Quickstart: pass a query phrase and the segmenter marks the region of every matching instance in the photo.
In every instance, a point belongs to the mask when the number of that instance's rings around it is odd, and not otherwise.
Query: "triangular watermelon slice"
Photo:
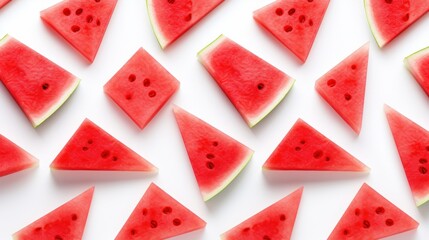
[[[40,12],[43,21],[60,35],[89,61],[93,62],[97,53],[105,33],[117,2],[117,0],[64,0]]]
[[[0,0],[0,8],[1,8],[11,1],[12,0]]]
[[[198,53],[199,60],[214,79],[238,111],[249,126],[253,127],[267,115],[282,101],[294,84],[295,80],[246,49],[223,35],[222,35]]]
[[[419,206],[429,201],[429,172],[428,174],[429,166],[429,131],[428,131],[388,106],[385,106],[385,110],[389,125],[396,144],[397,149],[401,159],[404,170],[406,175],[417,206]]]
[[[51,239],[53,240],[82,239],[94,191],[94,187],[92,187],[44,216],[24,228],[13,234],[13,240],[44,240]]]
[[[177,123],[179,127],[189,158],[191,164],[204,201],[211,199],[226,187],[237,176],[250,160],[253,154],[252,150],[237,141],[224,133],[198,118],[178,107],[174,107],[174,111]]]
[[[302,170],[325,171],[345,171],[366,172],[370,169],[343,149],[299,118],[290,130],[265,163],[264,162],[263,168],[269,170]]]
[[[153,30],[160,46],[164,49],[180,37],[225,0],[146,0],[148,13]]]
[[[50,168],[58,170],[95,170],[118,171],[134,171],[157,172],[157,168],[122,143],[86,118],[77,130],[52,163],[51,162]]]
[[[141,47],[118,72],[108,81],[104,87],[105,93],[125,112],[142,130],[156,114],[176,91],[179,87],[179,82],[148,53]]]
[[[261,211],[220,236],[222,240],[231,240],[244,239],[249,240],[290,239],[292,234],[293,229],[303,191],[303,186],[297,190]]]
[[[253,16],[257,23],[261,25],[283,44],[303,62],[305,62],[308,56],[328,6],[330,1],[328,0],[309,1],[303,0],[276,0],[276,1],[255,11]]]
[[[348,239],[352,240],[375,239],[380,239],[407,231],[415,229],[418,227],[419,223],[417,222],[369,186],[367,184],[363,184],[329,237],[328,240]]]
[[[136,239],[155,240],[164,239],[180,235],[206,227],[206,222],[200,218],[160,188],[156,185],[152,183],[147,190],[114,240],[125,240]]]
[[[18,146],[7,138],[0,134],[0,177],[7,175],[26,169],[38,166],[38,160],[34,157]]]
[[[429,47],[420,50],[419,51],[412,54],[404,59],[404,63],[407,68],[412,74],[416,80],[428,96],[429,96]]]
[[[379,47],[383,47],[390,42],[415,22],[429,10],[429,2],[426,0],[364,0],[364,2],[367,19],[373,35]]]
[[[9,35],[7,35],[0,40],[0,79],[35,128],[51,116],[64,103],[79,85],[80,80],[70,73],[30,48]]]
[[[324,75],[316,82],[315,87],[317,91],[325,100],[344,120],[358,135],[361,130],[364,105],[365,92],[368,60],[369,44],[365,44],[345,59]]]

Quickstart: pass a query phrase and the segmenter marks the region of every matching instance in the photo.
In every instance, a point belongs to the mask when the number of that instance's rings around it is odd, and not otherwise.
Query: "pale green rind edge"
[[[154,20],[155,22],[155,17],[154,17],[152,9],[150,6],[152,6],[151,2],[153,1],[151,0],[146,0],[146,6],[149,17],[150,24],[152,29],[154,33],[158,43],[161,48],[161,49],[165,49],[167,46],[168,45],[167,42],[161,33],[156,26]]]
[[[372,15],[372,12],[368,6],[368,3],[366,3],[370,0],[364,0],[364,5],[367,21],[371,31],[376,41],[377,45],[381,48],[385,46],[386,44],[386,42],[379,33],[380,32],[376,30],[376,26],[373,24],[375,21]]]
[[[6,43],[10,38],[10,35],[8,34],[4,35],[0,40],[0,47]]]
[[[403,59],[404,64],[408,71],[412,74],[415,79],[421,79],[421,76],[417,76],[418,74],[417,72],[413,71],[412,66],[416,62],[423,56],[429,56],[429,47],[425,47],[425,48],[419,50],[411,54]]]
[[[206,194],[202,193],[204,202],[209,200],[215,196],[228,186],[240,173],[246,166],[253,156],[254,152],[254,151],[249,149],[249,153],[248,154],[244,159],[245,159],[239,167],[226,179],[225,180],[220,186],[216,188],[212,191]]]
[[[415,202],[417,207],[419,207],[423,205],[424,204],[429,201],[429,195],[426,196],[422,198],[415,198]]]
[[[63,95],[57,102],[57,103],[50,108],[47,112],[47,113],[42,116],[42,117],[34,119],[32,122],[34,128],[38,127],[41,124],[47,119],[63,105],[73,93],[77,88],[80,82],[80,79],[78,78],[74,78],[75,82],[70,88],[70,90],[64,94]]]
[[[257,117],[250,119],[248,123],[249,127],[253,127],[262,120],[278,106],[283,100],[287,95],[294,85],[296,81],[295,79],[289,77],[285,80],[289,81],[289,84],[284,87],[282,92],[277,95],[276,99],[261,112]]]
[[[211,52],[212,48],[213,49],[221,43],[225,38],[226,37],[222,34],[221,34],[214,40],[208,44],[202,49],[197,53],[198,58],[201,62],[202,58],[202,56],[206,54],[207,53]]]

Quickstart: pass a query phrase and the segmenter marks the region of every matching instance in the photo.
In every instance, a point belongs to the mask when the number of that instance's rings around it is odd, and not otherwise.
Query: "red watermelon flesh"
[[[192,167],[204,201],[211,199],[221,191],[237,176],[250,160],[253,154],[253,151],[229,136],[198,118],[178,107],[174,107],[174,111],[177,123],[179,127]]]
[[[327,171],[348,171],[365,172],[369,171],[369,168],[336,144],[313,128],[301,119],[298,119],[290,130],[265,163],[262,168],[269,170],[304,170]]]
[[[365,8],[367,19],[373,35],[379,47],[383,47],[390,42],[427,12],[429,8],[429,2],[426,0],[364,0]]]
[[[345,59],[324,75],[316,82],[315,87],[317,91],[325,100],[344,120],[358,135],[361,130],[364,106],[365,91],[367,72],[369,44],[365,44]]]
[[[24,228],[13,234],[13,240],[45,240],[49,239],[56,240],[78,240],[82,239],[94,191],[94,187],[92,187],[44,216]]]
[[[58,170],[96,170],[119,171],[134,171],[157,172],[157,168],[122,143],[86,118],[77,130],[52,163],[51,162],[50,168]]]
[[[303,62],[305,62],[308,56],[330,1],[328,0],[309,1],[305,0],[276,0],[276,1],[255,11],[253,16],[257,23],[259,24],[267,30],[293,53]]]
[[[0,0],[0,8],[1,8],[11,1],[12,0]]]
[[[154,240],[164,239],[180,235],[206,227],[206,222],[200,218],[156,185],[152,183],[147,190],[114,240],[131,240],[135,239]]]
[[[0,134],[0,177],[7,175],[26,169],[37,166],[39,161],[34,157],[18,146],[7,138]]]
[[[365,240],[380,239],[407,231],[415,229],[418,227],[419,223],[417,222],[369,186],[367,184],[363,184],[329,237],[328,240],[348,239],[353,240]]]
[[[214,79],[250,127],[254,126],[273,110],[283,99],[287,94],[294,84],[295,80],[233,41],[222,35],[198,53],[199,60]]]
[[[389,125],[398,150],[406,176],[417,206],[419,206],[425,203],[429,200],[429,176],[428,172],[429,166],[429,131],[428,131],[388,106],[385,106],[385,110]]]
[[[236,226],[230,230],[221,235],[221,240],[231,240],[244,239],[249,240],[290,239],[292,234],[293,229],[303,191],[303,186],[297,190],[273,204]]]
[[[179,82],[148,53],[144,49],[140,48],[122,68],[108,81],[104,87],[105,92],[142,130],[177,90],[179,87]]]
[[[203,18],[225,0],[146,0],[147,4],[148,14],[151,22],[152,28],[158,41],[158,42],[163,49],[170,45]]]
[[[40,12],[43,21],[60,35],[89,61],[93,62],[100,46],[106,30],[117,2],[117,0],[64,0]]]
[[[35,128],[50,116],[65,102],[78,86],[80,80],[73,75],[9,35],[7,35],[0,40],[0,79]]]
[[[429,96],[429,47],[427,47],[417,52],[412,54],[404,59],[404,62],[407,68],[412,74],[416,80],[428,96]]]

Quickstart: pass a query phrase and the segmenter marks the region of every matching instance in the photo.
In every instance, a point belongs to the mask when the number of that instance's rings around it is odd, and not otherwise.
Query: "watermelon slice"
[[[156,114],[176,91],[179,87],[179,82],[150,55],[144,49],[140,48],[122,68],[108,81],[104,87],[105,92],[142,130]]]
[[[82,239],[94,191],[94,187],[92,187],[71,200],[62,205],[14,234],[13,235],[13,240],[45,240],[50,239],[55,240],[78,239]]]
[[[291,237],[303,190],[303,186],[297,190],[273,204],[253,216],[221,235],[221,240],[231,240],[244,239],[249,240],[290,239]]]
[[[298,119],[291,129],[264,164],[262,168],[269,170],[305,170],[328,171],[346,171],[365,172],[369,171],[369,168],[336,144],[313,128],[301,119]]]
[[[364,2],[367,19],[373,35],[379,47],[383,47],[390,42],[427,12],[429,8],[429,2],[426,0],[364,0]]]
[[[222,35],[198,53],[199,60],[211,75],[250,127],[254,126],[273,110],[283,99],[292,87],[295,80],[241,46],[226,37]]]
[[[367,184],[363,184],[329,237],[328,240],[348,239],[352,240],[373,239],[379,239],[415,229],[418,227],[419,223],[417,222],[369,186]]]
[[[12,0],[0,0],[0,8],[1,8],[11,1]]]
[[[38,166],[38,160],[34,157],[18,146],[7,138],[0,134],[0,177],[7,175],[26,169]]]
[[[86,58],[89,62],[93,62],[97,53],[112,15],[117,2],[117,0],[64,0],[40,12],[43,21],[65,39],[70,44]]]
[[[109,134],[88,119],[85,119],[78,129],[55,159],[50,166],[52,169],[59,170],[97,170],[120,171],[134,171],[157,172],[157,168]]]
[[[163,49],[170,45],[203,18],[225,0],[146,0],[148,13],[152,27],[159,44]]]
[[[429,96],[429,47],[427,47],[417,52],[412,54],[404,59],[404,62],[407,68],[412,74],[416,80],[428,96]]]
[[[196,215],[156,185],[152,183],[147,190],[114,240],[129,240],[136,239],[155,240],[164,239],[184,234],[193,231],[204,228],[207,224],[203,220]]]
[[[35,128],[50,116],[65,102],[78,86],[80,80],[68,72],[30,48],[9,35],[7,35],[0,40],[0,79]]]
[[[369,44],[365,44],[324,75],[316,82],[315,87],[317,91],[325,100],[344,120],[358,135],[361,130],[364,105],[365,91],[367,71],[369,47]]]
[[[401,159],[406,176],[417,206],[419,206],[425,203],[429,200],[429,175],[428,171],[429,167],[429,131],[428,131],[388,106],[385,106],[385,111],[396,146]]]
[[[237,176],[250,160],[253,154],[253,151],[229,136],[198,118],[178,107],[174,107],[174,111],[177,123],[179,127],[192,167],[204,201],[211,199],[221,191]]]
[[[330,1],[328,0],[311,1],[297,0],[277,0],[255,11],[253,14],[255,21],[267,30],[303,62],[305,62],[308,56],[328,6]]]

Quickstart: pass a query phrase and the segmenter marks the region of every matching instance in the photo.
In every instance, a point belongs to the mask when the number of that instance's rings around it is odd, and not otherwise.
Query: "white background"
[[[15,0],[0,10],[0,36],[9,33],[82,79],[80,86],[65,105],[37,129],[33,128],[4,87],[0,83],[0,132],[41,160],[39,168],[0,178],[0,239],[10,239],[11,234],[92,186],[96,186],[95,193],[85,232],[84,239],[99,240],[113,239],[124,223],[149,184],[153,181],[208,222],[206,229],[178,237],[174,239],[216,239],[222,233],[301,186],[305,187],[292,238],[309,240],[326,239],[364,181],[421,223],[418,230],[398,235],[389,239],[426,239],[429,234],[429,206],[415,207],[383,110],[383,104],[387,103],[429,130],[429,103],[428,98],[403,66],[402,58],[429,44],[429,20],[427,15],[382,50],[378,48],[367,24],[362,0],[332,0],[329,6],[307,62],[303,65],[286,49],[255,23],[251,16],[253,11],[272,1],[265,0],[226,1],[165,51],[160,49],[151,29],[144,0],[119,0],[94,64],[89,63],[39,20],[39,12],[57,2],[57,0]],[[298,80],[282,103],[266,118],[253,129],[249,129],[237,112],[195,57],[198,51],[222,33]],[[207,203],[203,203],[172,112],[173,103],[186,109],[255,150],[254,157],[240,175],[221,193]],[[103,92],[102,87],[139,47],[143,47],[171,72],[181,83],[181,88],[142,132]],[[50,172],[49,165],[86,116],[160,168],[158,175],[148,175],[137,173],[85,172]],[[373,169],[369,174],[297,172],[262,172],[261,166],[299,116]],[[314,90],[314,81],[367,41],[371,44],[362,132],[358,137]]]

